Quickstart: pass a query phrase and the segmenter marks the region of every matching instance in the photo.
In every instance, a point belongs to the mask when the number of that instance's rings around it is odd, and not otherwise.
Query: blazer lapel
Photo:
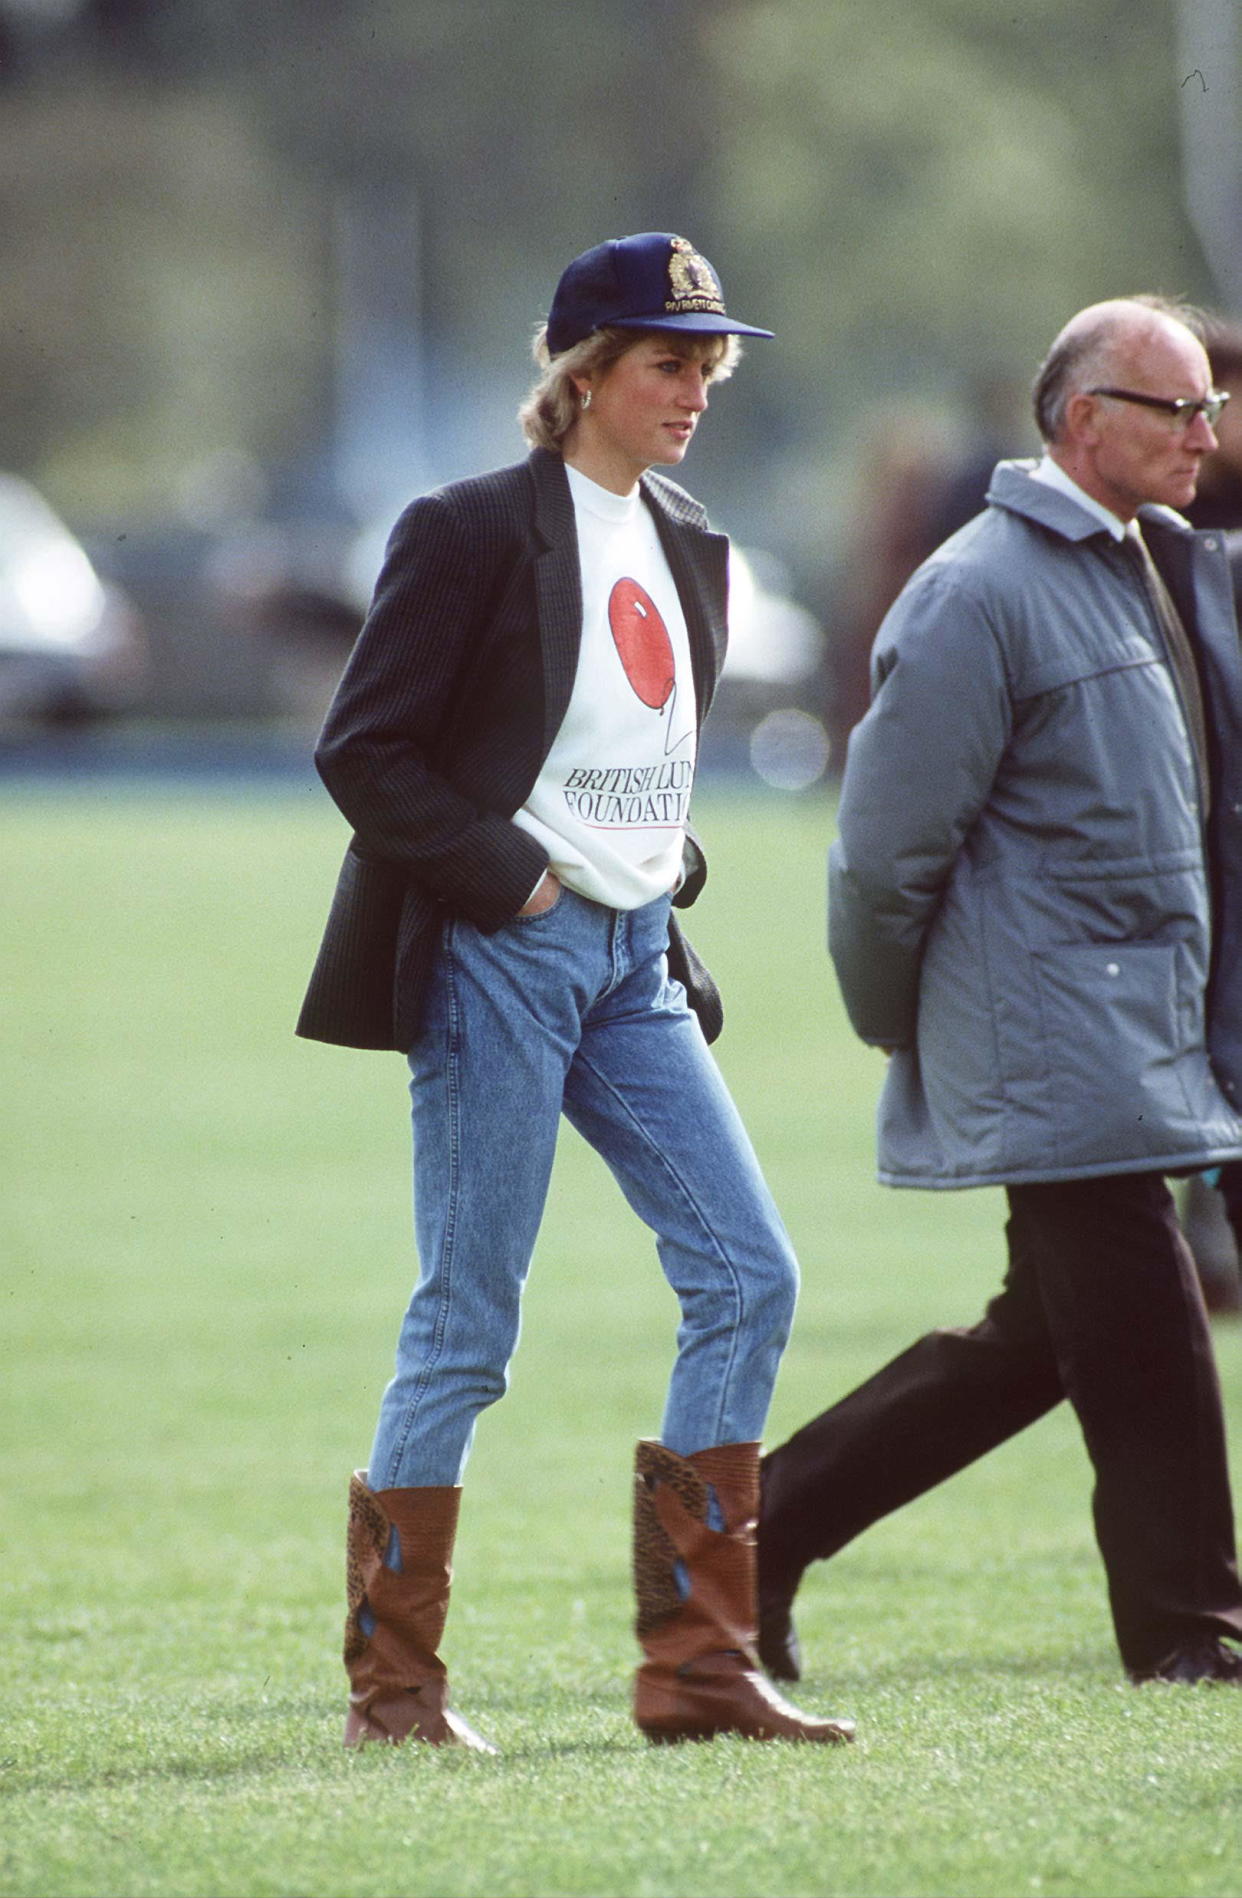
[[[529,460],[535,487],[535,529],[542,546],[534,561],[537,615],[544,676],[544,713],[543,756],[547,754],[562,723],[571,698],[580,649],[582,614],[581,579],[573,503],[561,457],[537,448]]]
[[[687,624],[695,686],[698,723],[700,727],[708,711],[724,664],[727,645],[728,537],[711,532],[692,521],[679,520],[656,489],[645,482],[643,492],[654,516],[661,542],[680,597]]]

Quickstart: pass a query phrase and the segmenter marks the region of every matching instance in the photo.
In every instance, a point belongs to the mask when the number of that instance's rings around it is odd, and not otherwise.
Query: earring
[[[590,408],[592,400],[592,391],[588,389],[582,393],[580,399],[581,412],[585,412]]]

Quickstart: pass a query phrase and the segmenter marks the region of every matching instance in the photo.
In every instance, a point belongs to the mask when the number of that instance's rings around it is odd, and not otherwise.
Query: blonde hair
[[[525,436],[531,445],[559,453],[568,433],[581,414],[581,398],[574,382],[574,376],[602,376],[631,348],[648,337],[658,337],[674,353],[688,359],[710,361],[714,381],[730,376],[742,353],[737,336],[730,333],[647,330],[604,326],[553,358],[548,350],[545,325],[539,326],[531,350],[541,372],[517,414]]]

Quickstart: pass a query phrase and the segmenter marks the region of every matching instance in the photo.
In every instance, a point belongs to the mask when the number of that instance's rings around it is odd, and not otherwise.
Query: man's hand
[[[553,871],[547,870],[532,895],[517,914],[524,917],[543,913],[552,907],[560,896],[562,885]]]

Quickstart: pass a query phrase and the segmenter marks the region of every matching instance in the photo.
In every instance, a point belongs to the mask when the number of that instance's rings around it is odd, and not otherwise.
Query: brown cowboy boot
[[[752,1739],[846,1742],[855,1736],[852,1720],[810,1718],[782,1698],[761,1675],[755,1648],[755,1521],[757,1516],[759,1444],[729,1444],[680,1457],[657,1442],[645,1440],[638,1444],[635,1488],[634,1569],[637,1604],[636,1629],[645,1657],[636,1674],[633,1717],[652,1743],[710,1739],[719,1733],[736,1733]]]
[[[347,1552],[347,1615],[343,1655],[351,1686],[344,1745],[357,1748],[371,1740],[396,1745],[412,1739],[439,1746],[462,1746],[489,1753],[497,1751],[449,1708],[447,1674],[437,1652],[447,1614],[460,1487],[421,1487],[371,1491],[360,1471],[350,1480]]]

